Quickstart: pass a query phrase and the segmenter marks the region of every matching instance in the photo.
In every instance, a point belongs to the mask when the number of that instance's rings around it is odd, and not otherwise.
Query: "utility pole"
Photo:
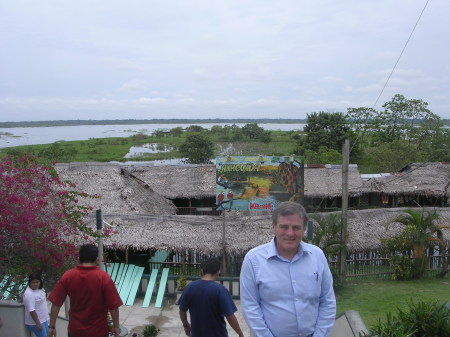
[[[346,269],[346,261],[347,231],[348,205],[348,184],[349,162],[349,158],[350,148],[349,141],[350,140],[346,139],[343,145],[343,149],[342,180],[342,209],[341,224],[342,222],[341,231],[341,244],[342,246],[340,252],[340,279],[342,285],[345,281]]]
[[[98,265],[101,270],[105,271],[104,264],[103,251],[102,232],[103,223],[101,210],[99,209],[100,210],[96,210],[96,219],[97,233],[99,234],[98,243],[98,261],[99,261]]]

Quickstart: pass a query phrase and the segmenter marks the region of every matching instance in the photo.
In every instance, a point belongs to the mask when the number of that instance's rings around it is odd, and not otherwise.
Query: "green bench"
[[[106,263],[106,270],[111,277],[115,284],[122,301],[126,305],[133,305],[136,297],[137,293],[142,277],[144,271],[144,267],[140,267],[132,264],[116,263]]]
[[[166,289],[167,281],[168,280],[169,268],[163,268],[159,281],[159,285],[156,297],[155,304],[155,308],[162,308],[162,303]],[[153,294],[159,273],[159,269],[155,269],[152,270],[144,299],[142,307],[149,307]]]

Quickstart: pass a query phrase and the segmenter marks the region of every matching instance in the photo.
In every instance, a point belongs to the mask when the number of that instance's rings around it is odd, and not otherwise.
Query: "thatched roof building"
[[[431,196],[441,198],[443,197],[450,198],[450,163],[432,162],[434,163],[412,163],[401,170],[386,177],[376,178],[369,179],[367,182],[371,191],[378,192],[390,195],[419,195],[429,197]]]
[[[215,197],[215,189],[216,173],[214,165],[201,165],[197,166],[141,166],[129,169],[131,174],[140,179],[150,186],[154,191],[169,199],[184,198],[190,198],[195,199],[207,197]],[[322,165],[318,166],[305,166],[305,197],[328,198],[333,198],[342,195],[342,169],[340,165]],[[358,169],[356,165],[351,165],[349,169],[349,196],[358,196],[362,194],[365,189]]]
[[[220,253],[222,249],[222,217],[212,216],[188,216],[176,215],[176,208],[171,200],[179,198],[215,198],[215,167],[211,165],[187,166],[175,166],[127,167],[116,164],[100,163],[72,163],[55,165],[61,178],[70,180],[76,184],[78,190],[92,194],[99,194],[102,198],[87,201],[96,209],[102,209],[105,221],[120,225],[105,243],[109,248],[130,248],[138,250],[161,249],[180,251],[189,250],[207,253]],[[427,164],[411,164],[396,176],[378,178],[379,183],[370,182],[372,192],[375,185],[386,193],[411,193],[416,192],[449,195],[450,164],[436,163]],[[373,249],[379,247],[380,239],[397,233],[400,227],[393,225],[387,231],[384,226],[404,210],[397,208],[384,208],[367,210],[349,211],[348,227],[349,231],[349,249],[354,250]],[[227,251],[232,254],[239,254],[270,240],[272,236],[270,215],[245,216],[236,212],[226,212],[226,235]],[[315,198],[335,198],[341,195],[342,172],[340,167],[332,166],[314,168],[305,168],[305,196]],[[350,196],[357,196],[368,191],[368,187],[363,184],[356,166],[351,166],[349,172]],[[444,223],[450,224],[450,208],[438,208],[439,212],[443,217]],[[450,240],[450,232],[445,231],[446,238]],[[95,226],[95,219],[91,218],[90,223]]]
[[[322,198],[333,198],[342,196],[342,165],[322,165],[319,167],[315,167],[306,165],[304,170],[305,176],[305,197]],[[348,189],[350,197],[361,195],[366,189],[361,178],[357,165],[350,165],[349,170],[348,179],[349,185]]]
[[[62,180],[69,180],[75,184],[77,190],[93,195],[100,195],[99,199],[89,199],[82,202],[93,207],[93,209],[102,209],[103,213],[116,214],[176,214],[176,207],[168,200],[160,195],[144,184],[124,174],[122,167],[118,164],[102,163],[71,163],[67,164],[57,164],[55,168]]]
[[[206,197],[215,197],[215,165],[177,166],[169,165],[167,166],[140,166],[129,169],[130,174],[138,178],[147,184],[152,190],[168,199],[184,198],[199,199]]]
[[[220,254],[222,250],[222,234],[223,218],[211,216],[154,216],[148,217],[140,216],[118,217],[105,215],[105,219],[120,225],[112,236],[105,240],[105,246],[112,248],[129,248],[137,250],[157,249],[179,251],[189,250],[209,254]],[[379,248],[381,239],[394,235],[400,231],[402,227],[398,224],[394,224],[386,228],[387,225],[405,209],[374,209],[368,210],[349,211],[348,219],[349,247],[350,251],[361,251]],[[227,251],[231,254],[241,254],[258,245],[269,241],[273,235],[270,215],[260,216],[241,216],[236,213],[225,217]],[[442,223],[450,224],[450,208],[441,208],[437,211],[442,217]],[[445,239],[450,241],[450,230],[444,230]]]

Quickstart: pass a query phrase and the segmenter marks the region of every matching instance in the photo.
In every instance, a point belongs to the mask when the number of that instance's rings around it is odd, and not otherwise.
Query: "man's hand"
[[[184,329],[186,336],[191,336],[191,329],[190,324],[188,324],[184,326]]]
[[[49,328],[47,333],[47,337],[56,337],[56,329],[52,328],[54,329]]]

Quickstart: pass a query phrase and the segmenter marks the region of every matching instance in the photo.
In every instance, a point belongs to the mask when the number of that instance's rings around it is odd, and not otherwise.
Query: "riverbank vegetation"
[[[268,131],[252,121],[239,128],[236,124],[214,125],[210,130],[198,125],[192,125],[186,128],[176,127],[166,130],[158,130],[149,135],[141,133],[125,138],[98,138],[85,141],[62,141],[46,145],[24,146],[0,149],[0,155],[19,155],[26,152],[58,162],[113,161],[149,161],[181,158],[192,163],[204,163],[218,155],[296,155],[302,157],[306,164],[342,164],[341,149],[345,139],[349,139],[351,145],[350,162],[358,165],[361,173],[395,172],[412,162],[425,162],[450,161],[450,129],[444,126],[444,121],[428,109],[428,103],[418,99],[407,99],[402,95],[397,94],[390,101],[385,103],[382,111],[364,107],[348,109],[347,113],[335,112],[314,112],[308,115],[304,131]],[[201,121],[212,123],[219,121],[210,119]],[[197,144],[191,144],[195,139]]]

